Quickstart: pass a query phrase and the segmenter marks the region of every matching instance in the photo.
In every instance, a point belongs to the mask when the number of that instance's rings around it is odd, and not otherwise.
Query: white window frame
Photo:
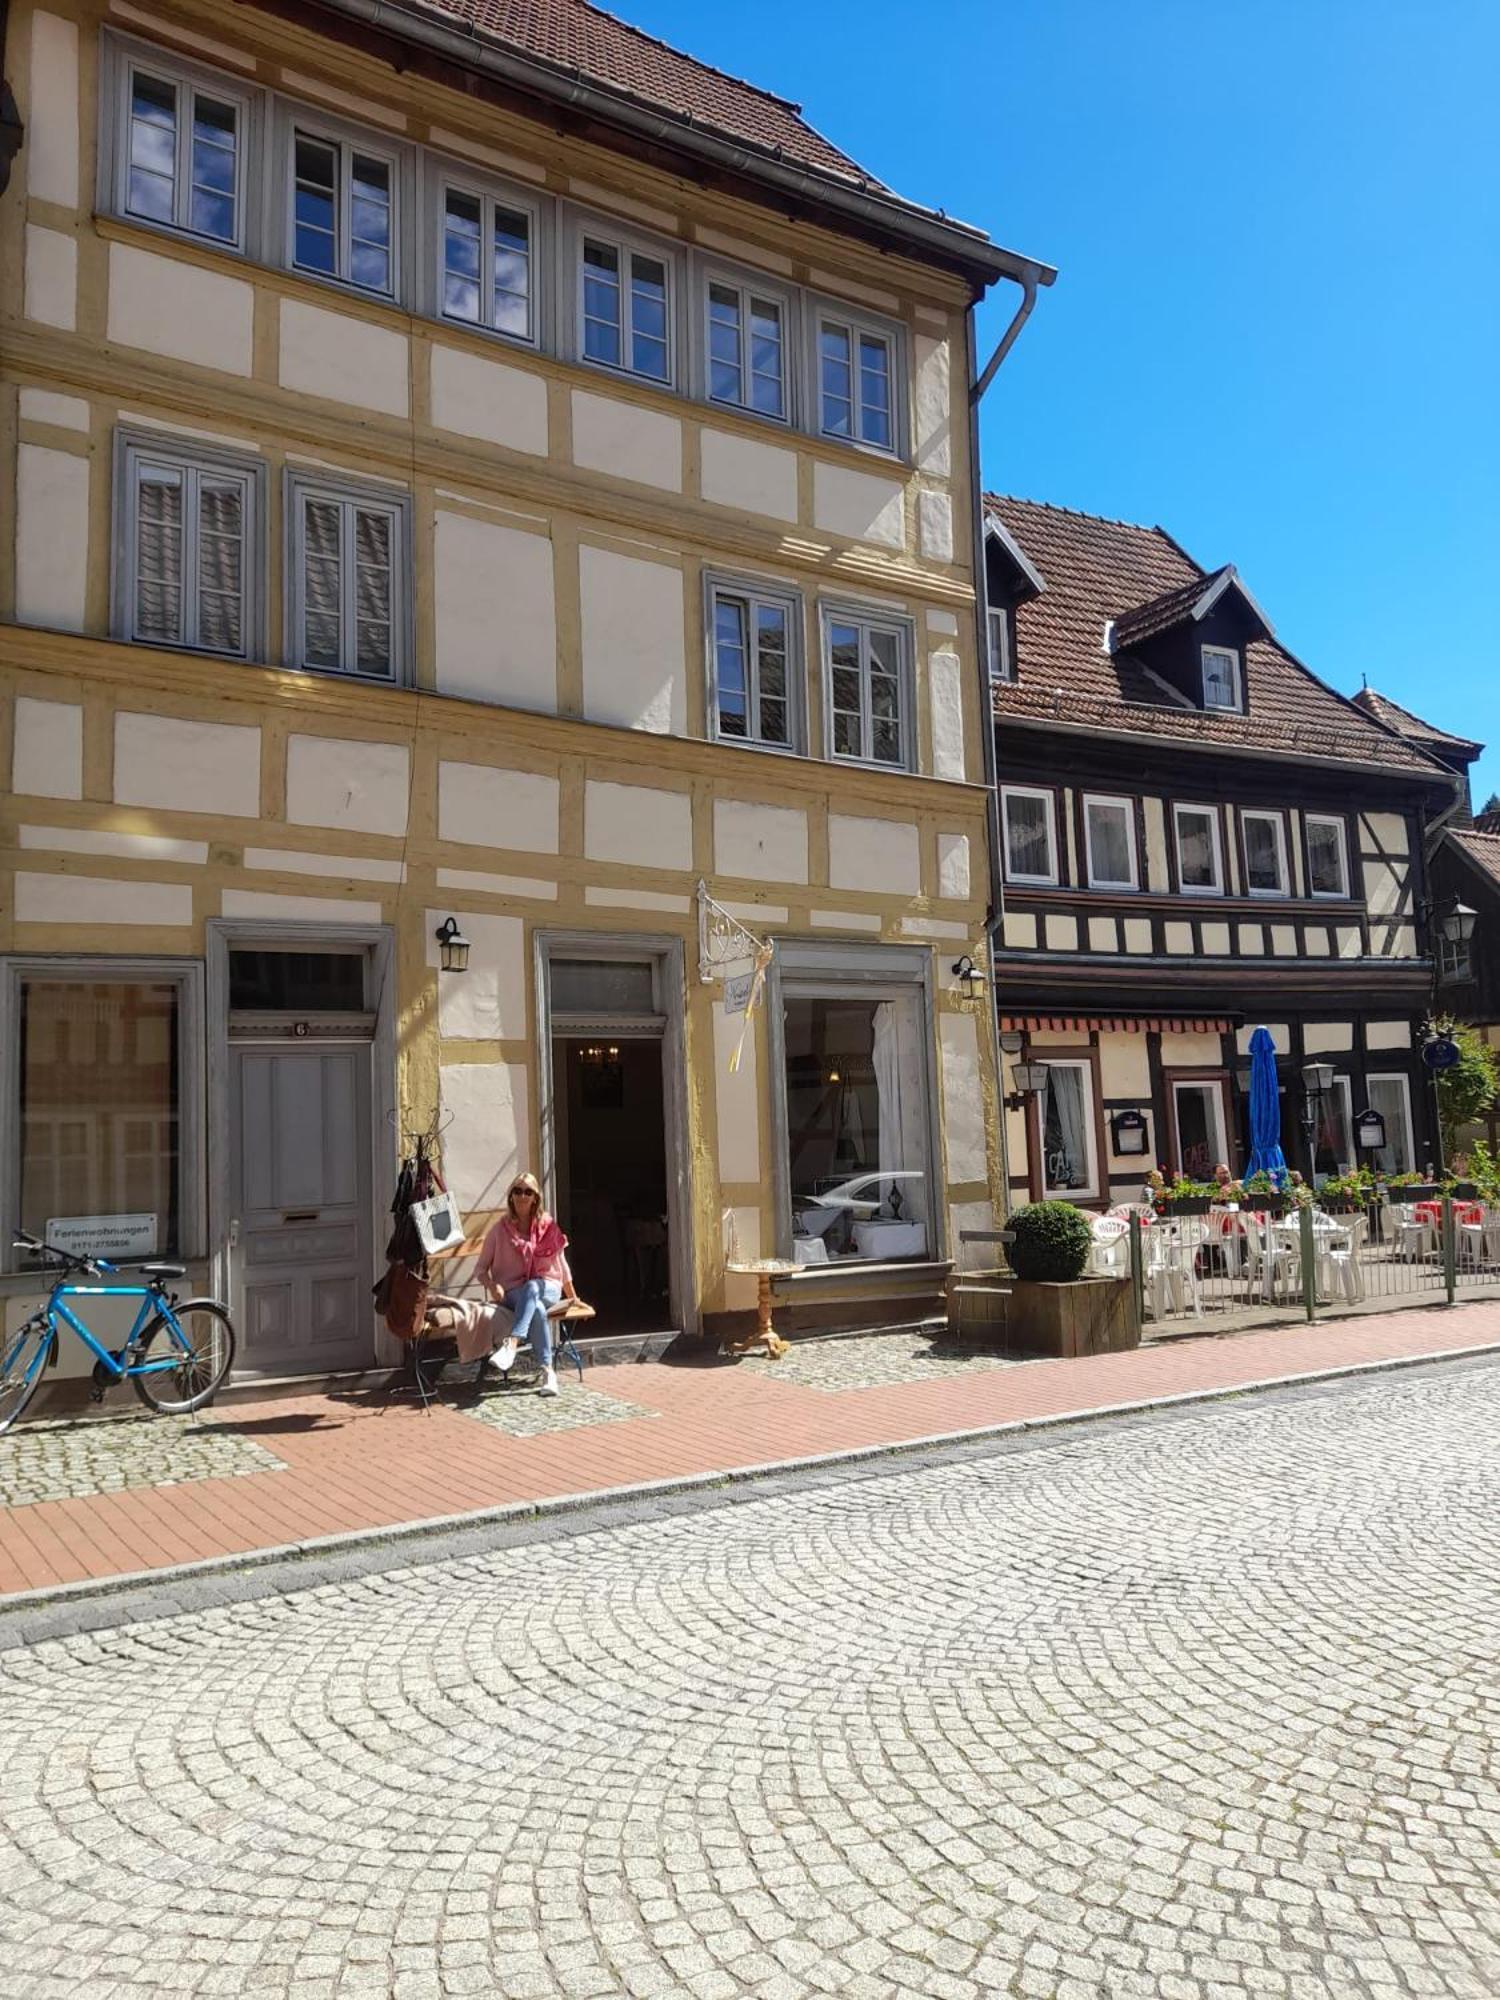
[[[808,301],[809,395],[809,425],[814,434],[853,449],[887,459],[908,457],[908,370],[904,332],[897,323],[865,313],[838,300],[813,295]],[[858,435],[859,419],[857,345],[862,336],[885,342],[890,364],[891,398],[891,443],[885,445]],[[847,334],[851,342],[854,435],[846,436],[827,427],[824,420],[821,337],[826,324]]]
[[[1304,857],[1306,865],[1308,894],[1313,898],[1327,900],[1348,900],[1350,895],[1349,864],[1346,821],[1339,815],[1306,814],[1304,818]],[[1341,886],[1336,890],[1318,889],[1313,882],[1311,828],[1316,827],[1332,827],[1336,833]]]
[[[1290,895],[1290,872],[1285,817],[1279,810],[1241,807],[1240,815],[1246,895],[1263,899],[1284,899]],[[1270,823],[1274,829],[1278,878],[1277,886],[1270,888],[1253,886],[1250,880],[1250,862],[1247,826],[1252,821]]]
[[[299,100],[277,100],[277,172],[271,198],[280,204],[280,263],[289,273],[309,282],[326,285],[356,297],[400,304],[410,299],[409,242],[411,237],[413,149],[379,131],[339,119]],[[299,133],[310,141],[334,148],[337,156],[337,271],[332,274],[296,263],[296,143]],[[349,273],[352,261],[351,208],[349,193],[351,155],[356,152],[387,164],[390,170],[391,211],[390,288],[380,289],[356,281]]]
[[[662,392],[685,393],[683,357],[688,345],[685,332],[685,261],[682,246],[593,210],[568,209],[563,215],[563,252],[558,258],[559,323],[566,331],[567,357],[607,378],[625,379]],[[625,360],[630,351],[629,286],[621,269],[621,363],[615,364],[586,354],[584,332],[584,247],[589,240],[613,248],[623,260],[638,254],[662,263],[666,272],[666,307],[667,373],[665,378],[638,372]]]
[[[796,590],[726,573],[709,572],[705,576],[705,656],[707,671],[707,702],[711,736],[716,740],[734,748],[746,748],[775,755],[806,755],[806,680],[803,649],[803,603]],[[760,603],[785,612],[787,624],[787,675],[788,743],[771,742],[754,733],[742,737],[720,731],[717,675],[716,608],[720,599],[737,599],[748,606],[747,629],[753,638],[747,654],[749,720],[759,720],[758,662],[753,655],[754,607]]]
[[[914,675],[915,628],[911,619],[856,604],[824,600],[820,605],[820,647],[824,726],[824,757],[830,762],[882,771],[913,771],[916,767]],[[896,761],[881,760],[867,754],[856,756],[835,750],[833,697],[832,628],[834,623],[854,625],[860,630],[861,741],[867,752],[873,737],[870,692],[869,633],[876,629],[893,633],[898,642],[898,719],[902,757]]]
[[[695,336],[692,343],[695,377],[694,394],[711,409],[743,416],[785,430],[799,426],[801,402],[798,357],[803,343],[797,291],[748,269],[700,259],[694,267],[693,286]],[[739,293],[741,319],[742,382],[749,384],[747,344],[748,308],[751,298],[761,298],[776,305],[782,316],[782,375],[783,413],[779,415],[758,409],[748,402],[727,400],[713,396],[710,339],[710,287],[717,285]]]
[[[486,336],[513,347],[544,351],[549,338],[554,289],[550,275],[554,252],[552,204],[537,193],[440,154],[424,155],[425,190],[424,212],[431,239],[426,257],[428,294],[424,305],[432,318],[444,326]],[[493,311],[493,210],[498,206],[525,214],[530,229],[530,329],[524,336],[496,326],[489,319],[469,320],[447,312],[444,305],[447,195],[450,189],[477,200],[482,204],[481,305]]]
[[[178,990],[177,1082],[179,1163],[180,1258],[200,1258],[206,1253],[205,1072],[203,963],[189,959],[36,954],[0,957],[0,1226],[0,1275],[17,1271],[20,1259],[11,1247],[19,1224],[20,1180],[21,987],[26,980],[78,982],[174,984]]]
[[[1135,806],[1133,799],[1125,796],[1092,794],[1085,793],[1081,800],[1084,828],[1088,887],[1105,890],[1134,891],[1139,888],[1139,865],[1137,849]],[[1095,866],[1091,812],[1095,806],[1123,813],[1125,821],[1129,856],[1129,879],[1113,880],[1101,878]]]
[[[263,460],[197,445],[187,440],[122,426],[115,434],[114,513],[111,631],[124,642],[190,652],[213,651],[216,657],[250,660],[264,657],[266,470]],[[241,646],[233,652],[204,646],[198,632],[199,607],[196,593],[197,537],[188,533],[188,507],[183,508],[183,564],[184,636],[177,643],[139,636],[137,629],[138,469],[147,464],[171,468],[184,476],[184,498],[202,476],[235,481],[243,487],[242,518],[245,539],[241,561]]]
[[[156,46],[106,31],[101,44],[100,135],[98,149],[98,196],[100,208],[135,227],[162,232],[230,254],[249,255],[261,196],[263,93],[247,87],[243,79],[182,58]],[[182,117],[183,93],[208,95],[235,106],[237,117],[235,229],[228,239],[193,229],[189,222],[138,215],[128,208],[132,78],[138,72],[177,90],[179,103],[174,217],[185,205],[184,165],[190,160],[191,120]]]
[[[1224,894],[1223,844],[1220,813],[1217,807],[1193,802],[1172,802],[1174,846],[1176,855],[1178,884],[1181,894],[1196,896],[1220,896]],[[1183,878],[1181,816],[1187,813],[1205,815],[1211,824],[1215,880],[1212,884],[1188,885]]]
[[[1047,1070],[1064,1069],[1082,1073],[1084,1080],[1082,1096],[1087,1179],[1085,1187],[1057,1187],[1049,1180],[1046,1142],[1046,1121],[1044,1094],[1039,1093],[1036,1100],[1036,1127],[1038,1146],[1039,1175],[1043,1199],[1060,1199],[1078,1202],[1098,1198],[1100,1191],[1100,1175],[1098,1147],[1096,1083],[1093,1063],[1083,1058],[1046,1057],[1043,1064]]]
[[[1003,784],[1000,789],[1004,872],[1006,880],[1019,886],[1057,886],[1060,878],[1055,795],[1050,788]],[[1022,874],[1011,866],[1010,816],[1009,811],[1010,801],[1021,798],[1042,800],[1045,809],[1051,870],[1044,874]]]
[[[1389,1171],[1400,1172],[1414,1171],[1416,1167],[1416,1152],[1410,1077],[1398,1071],[1394,1072],[1367,1072],[1365,1078],[1367,1105],[1376,1110],[1371,1092],[1377,1084],[1399,1086],[1404,1131],[1402,1137],[1405,1164],[1399,1164]],[[1387,1119],[1387,1145],[1391,1140],[1390,1126]]]
[[[288,468],[284,492],[285,532],[285,664],[293,670],[381,686],[407,685],[412,661],[411,502],[409,494],[392,488]],[[305,663],[305,593],[303,507],[307,499],[331,501],[341,506],[341,649],[347,658],[356,660],[357,631],[351,612],[355,597],[354,565],[349,561],[350,536],[349,515],[353,508],[385,512],[391,519],[391,670],[387,675],[363,671],[355,664],[332,667]]]
[[[1015,680],[1011,643],[1010,614],[1006,607],[990,605],[987,609],[988,666],[991,681],[1009,684]]]
[[[1463,939],[1451,940],[1443,936],[1440,929],[1437,934],[1438,968],[1440,980],[1446,983],[1460,983],[1473,979],[1473,964],[1470,941]]]
[[[1200,680],[1203,710],[1208,713],[1230,713],[1243,712],[1243,685],[1241,657],[1237,649],[1216,645],[1205,645],[1200,648]],[[1229,702],[1210,702],[1208,698],[1207,662],[1210,655],[1230,661],[1233,700]]]
[[[1187,1174],[1187,1168],[1183,1159],[1182,1130],[1179,1104],[1182,1092],[1204,1092],[1211,1101],[1211,1135],[1214,1157],[1203,1179],[1211,1179],[1216,1166],[1221,1163],[1228,1164],[1228,1137],[1223,1084],[1216,1079],[1204,1077],[1173,1078],[1167,1073],[1171,1083],[1173,1107],[1173,1139],[1176,1158],[1175,1165],[1180,1173]]]

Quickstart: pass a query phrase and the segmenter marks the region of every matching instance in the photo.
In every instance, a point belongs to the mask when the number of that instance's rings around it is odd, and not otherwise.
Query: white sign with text
[[[157,1240],[157,1217],[153,1212],[115,1215],[53,1218],[46,1223],[45,1239],[48,1244],[77,1256],[99,1257],[114,1261],[155,1255]]]

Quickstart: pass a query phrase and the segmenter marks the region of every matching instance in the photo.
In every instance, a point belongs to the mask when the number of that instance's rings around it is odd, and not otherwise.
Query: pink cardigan
[[[539,1214],[529,1234],[523,1234],[507,1215],[501,1215],[492,1225],[484,1240],[474,1277],[503,1292],[532,1278],[551,1279],[568,1286],[573,1280],[566,1256],[567,1239],[553,1217]]]

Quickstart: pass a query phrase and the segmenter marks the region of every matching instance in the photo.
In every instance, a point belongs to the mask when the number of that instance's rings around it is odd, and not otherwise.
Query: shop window
[[[1367,1078],[1367,1096],[1369,1108],[1380,1114],[1384,1122],[1385,1145],[1362,1158],[1362,1163],[1385,1176],[1416,1170],[1409,1078],[1401,1074],[1371,1074]]]
[[[914,991],[885,997],[786,995],[784,1024],[786,1121],[794,1255],[799,1264],[928,1257],[934,1253],[929,1175],[926,1034],[920,994]]]
[[[1088,1198],[1099,1192],[1093,1066],[1088,1061],[1059,1061],[1046,1063],[1046,1083],[1037,1101],[1041,1131],[1045,1196]]]
[[[89,1218],[98,1225],[95,1236],[113,1234],[137,1256],[192,1254],[197,1172],[192,1105],[199,1081],[189,975],[162,969],[127,975],[105,968],[85,971],[38,964],[12,967],[4,992],[3,1045],[12,1050],[13,1128],[4,1134],[11,1222],[44,1239]]]

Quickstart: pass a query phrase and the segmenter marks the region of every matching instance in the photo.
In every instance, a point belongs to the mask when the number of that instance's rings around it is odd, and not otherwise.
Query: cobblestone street
[[[1007,1993],[1052,2000],[1464,1995],[1500,1993],[1499,1367],[1481,1364],[1063,1432],[968,1462],[831,1479],[781,1494],[78,1638],[0,1656],[0,1723],[7,1749],[0,1831],[0,1990],[7,2000],[78,2000],[138,1994],[449,1996],[952,2000]]]

